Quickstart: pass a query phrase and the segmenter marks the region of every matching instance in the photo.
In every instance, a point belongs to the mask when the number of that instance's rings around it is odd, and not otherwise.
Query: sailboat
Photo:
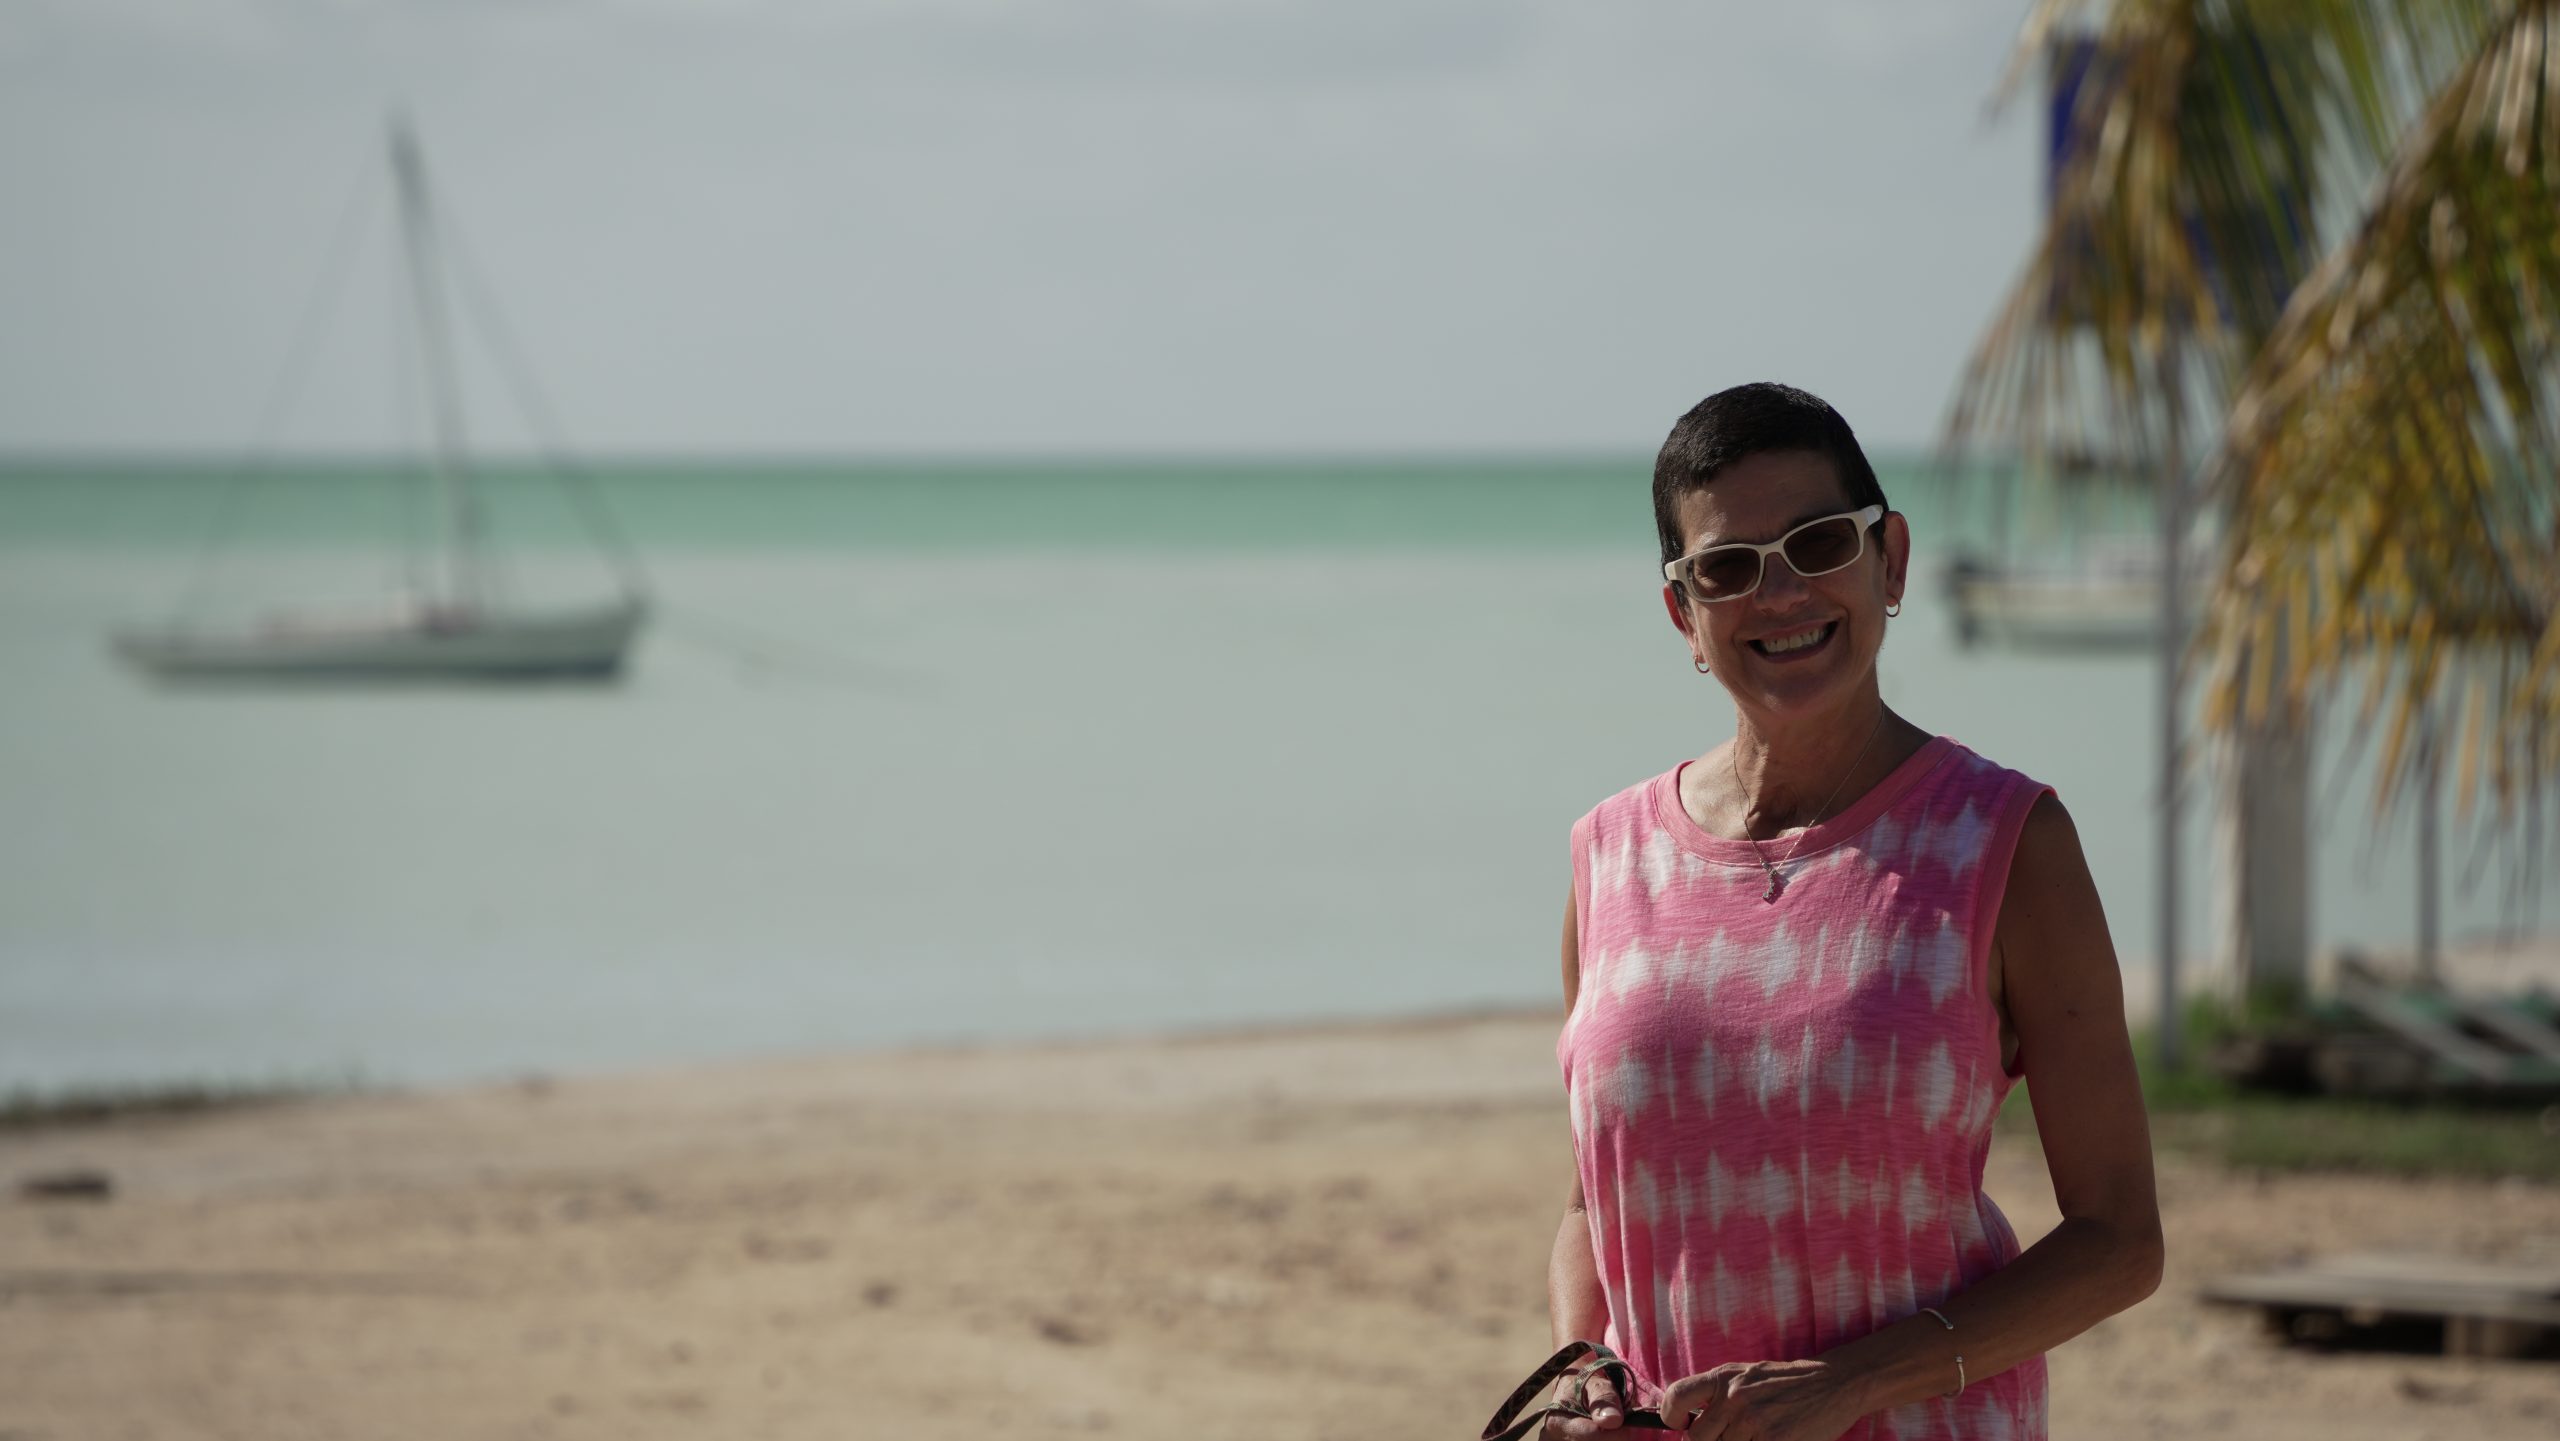
[[[2083,651],[2145,650],[2157,646],[2162,568],[2158,544],[2149,537],[2123,537],[2085,544],[2070,560],[2036,566],[1961,554],[1947,567],[1946,585],[1954,607],[1959,643],[1968,646],[1985,642],[2014,648]]]
[[[240,680],[609,678],[619,673],[648,610],[647,591],[625,549],[620,554],[620,595],[581,606],[538,608],[506,601],[489,552],[484,505],[464,450],[464,425],[445,300],[448,276],[421,150],[405,118],[393,117],[388,133],[406,279],[435,439],[427,463],[441,503],[440,562],[416,593],[386,611],[274,617],[246,627],[209,628],[181,619],[159,627],[119,631],[112,649],[147,674],[168,679]]]
[[[1959,645],[2090,653],[2156,650],[2160,633],[2161,591],[2166,571],[2157,535],[2106,524],[2111,495],[2119,499],[2133,489],[2121,477],[2139,472],[2132,462],[2069,452],[2031,474],[2013,463],[1992,473],[1986,547],[1960,546],[1942,574]],[[2012,544],[2013,516],[2025,515],[2027,534]]]

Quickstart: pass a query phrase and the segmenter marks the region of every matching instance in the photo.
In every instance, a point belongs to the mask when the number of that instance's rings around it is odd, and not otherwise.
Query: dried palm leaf
[[[2400,143],[2354,229],[2303,284],[2247,373],[2208,477],[2226,520],[2226,553],[2200,635],[2216,669],[2208,710],[2217,726],[2243,722],[2273,695],[2299,700],[2361,678],[2363,729],[2380,726],[2380,805],[2407,798],[2431,757],[2416,740],[2439,729],[2464,736],[2455,785],[2461,816],[2537,848],[2544,796],[2560,768],[2560,0],[2515,4],[2433,96]],[[2279,646],[2273,627],[2287,610],[2310,619],[2302,642]],[[2244,658],[2276,657],[2268,684],[2251,683]]]

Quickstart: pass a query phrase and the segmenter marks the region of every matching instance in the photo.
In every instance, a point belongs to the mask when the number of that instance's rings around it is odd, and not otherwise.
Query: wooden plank
[[[2433,1086],[2441,1068],[2428,1052],[2389,1033],[2362,1030],[2334,1032],[2318,1037],[2311,1045],[2305,1068],[2322,1091],[2333,1095],[2398,1097],[2423,1094]]]
[[[2479,1261],[2421,1252],[2371,1251],[2323,1257],[2304,1262],[2294,1270],[2323,1276],[2403,1280],[2560,1298],[2560,1264]]]
[[[2477,997],[2456,997],[2455,1003],[2464,1018],[2495,1033],[2523,1049],[2547,1060],[2560,1061],[2560,1031],[2499,1000]]]
[[[2444,1345],[2446,1355],[2500,1359],[2515,1359],[2529,1355],[2538,1350],[2548,1329],[2543,1326],[2511,1321],[2463,1316],[2447,1317]]]
[[[2560,1326],[2560,1300],[2360,1283],[2343,1283],[2313,1278],[2297,1278],[2284,1283],[2227,1282],[2206,1288],[2203,1299],[2221,1303],[2297,1309],[2329,1309],[2360,1316],[2468,1317],[2541,1326]]]
[[[2453,1318],[2531,1328],[2560,1326],[2560,1270],[2477,1263],[2414,1255],[2369,1254],[2332,1258],[2282,1271],[2226,1279],[2203,1288],[2205,1300],[2278,1309],[2334,1310],[2358,1320],[2392,1315]],[[2512,1331],[2481,1332],[2483,1346],[2511,1344]]]
[[[2510,1057],[2434,1019],[2392,992],[2344,979],[2337,988],[2340,1000],[2359,1014],[2430,1055],[2494,1085],[2510,1078]]]

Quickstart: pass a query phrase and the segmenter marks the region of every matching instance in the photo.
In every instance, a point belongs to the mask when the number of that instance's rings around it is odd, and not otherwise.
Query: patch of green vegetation
[[[2156,1036],[2147,1028],[2135,1028],[2132,1036],[2144,1099],[2157,1131],[2164,1114],[2224,1108],[2243,1102],[2244,1096],[2236,1087],[2196,1065],[2193,1059],[2242,1024],[2211,1000],[2190,1003],[2188,1023],[2184,1032],[2187,1061],[2174,1069],[2160,1063]],[[2032,1137],[2035,1125],[2026,1083],[2016,1084],[1994,1121],[1996,1131]]]
[[[2280,1021],[2288,1014],[2279,1000],[2245,1011],[2206,1000],[2189,1006],[2181,1066],[2162,1065],[2155,1036],[2146,1030],[2135,1032],[2136,1057],[2156,1145],[2240,1168],[2296,1172],[2354,1172],[2410,1176],[2513,1177],[2560,1185],[2560,1107],[2386,1102],[2244,1091],[2203,1069],[2196,1059],[2222,1038]],[[2036,1130],[2024,1084],[2015,1088],[1996,1122],[1999,1133],[2032,1137]]]
[[[2145,1077],[2145,1092],[2155,1146],[2245,1169],[2302,1172],[2354,1172],[2410,1176],[2511,1177],[2560,1185],[2560,1106],[2542,1110],[2398,1104],[2328,1098],[2243,1093],[2215,1077],[2189,1072]],[[1995,1122],[1997,1134],[2033,1139],[2038,1134],[2024,1084],[2015,1088]]]
[[[2292,998],[2271,997],[2244,1007],[2203,997],[2188,1004],[2180,1067],[2161,1064],[2156,1037],[2146,1033],[2136,1037],[2156,1133],[2162,1144],[2215,1157],[2232,1166],[2266,1170],[2361,1172],[2413,1176],[2514,1177],[2560,1183],[2560,1109],[2483,1103],[2397,1102],[2244,1091],[2202,1069],[2198,1059],[2220,1040],[2283,1024],[2300,1014]]]
[[[2175,1117],[2163,1131],[2170,1141],[2217,1151],[2228,1164],[2258,1169],[2297,1171],[2355,1171],[2418,1176],[2514,1177],[2560,1184],[2560,1129],[2532,1111],[2394,1105],[2338,1100],[2252,1097],[2217,1113]]]
[[[2017,1136],[2033,1139],[2036,1135],[2036,1128],[2026,1083],[2022,1081],[2013,1086],[1994,1118],[1994,1135]]]
[[[135,1118],[166,1119],[288,1103],[326,1096],[351,1094],[368,1089],[354,1072],[310,1077],[292,1077],[253,1081],[190,1081],[53,1088],[19,1088],[0,1095],[0,1132],[89,1125]]]

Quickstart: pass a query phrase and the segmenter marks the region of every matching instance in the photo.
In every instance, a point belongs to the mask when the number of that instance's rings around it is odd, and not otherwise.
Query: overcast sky
[[[1802,0],[584,0],[0,0],[0,451],[236,450],[249,441],[358,187],[378,210],[285,441],[295,449],[380,449],[399,437],[384,112],[399,99],[415,113],[439,190],[581,449],[591,453],[1647,451],[1688,403],[1736,380],[1783,377],[1832,398],[1873,447],[1924,445],[1937,427],[1961,359],[2026,249],[2037,185],[2035,106],[1988,112],[2022,1]],[[474,355],[473,434],[503,448],[524,438]]]

